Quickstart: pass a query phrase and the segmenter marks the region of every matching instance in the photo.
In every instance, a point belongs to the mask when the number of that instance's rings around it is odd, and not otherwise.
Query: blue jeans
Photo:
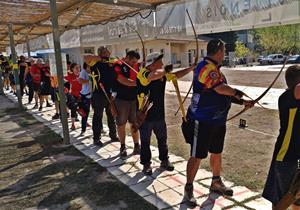
[[[168,156],[167,136],[167,132],[165,120],[160,120],[162,121],[151,121],[153,122],[145,121],[143,124],[140,128],[141,148],[141,152],[140,156],[142,165],[151,164],[151,151],[150,146],[152,131],[153,131],[156,136],[158,145],[159,153],[159,159],[162,161],[167,161],[169,157]]]
[[[85,132],[86,131],[88,116],[90,111],[90,107],[91,99],[86,97],[90,94],[86,95],[81,94],[81,104],[82,108],[84,111],[86,115],[85,117],[82,117],[82,132]]]

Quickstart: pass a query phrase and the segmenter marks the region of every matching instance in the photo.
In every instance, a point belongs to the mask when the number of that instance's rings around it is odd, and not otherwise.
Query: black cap
[[[207,46],[207,55],[210,56],[215,55],[221,48],[222,50],[224,46],[224,42],[220,39],[213,39],[215,40],[210,40]]]

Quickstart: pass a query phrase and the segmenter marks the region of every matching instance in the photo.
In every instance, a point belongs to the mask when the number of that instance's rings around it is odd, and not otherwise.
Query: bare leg
[[[222,158],[221,154],[214,154],[212,153],[210,157],[210,164],[213,175],[214,176],[220,176],[221,172],[221,158]]]
[[[59,114],[59,102],[57,101],[55,101],[54,105],[55,103],[55,109],[57,114]]]
[[[194,180],[200,165],[201,159],[196,158],[194,157],[190,157],[187,164],[187,184],[192,184]]]
[[[43,107],[43,103],[44,103],[45,96],[40,96],[40,107]]]
[[[126,124],[119,126],[117,126],[117,130],[121,145],[124,144],[125,144],[126,133],[125,128],[126,128]]]
[[[38,105],[39,99],[38,92],[36,91],[34,91],[35,104]]]
[[[135,144],[139,144],[139,131],[134,129],[132,124],[130,124],[131,133],[133,140]]]

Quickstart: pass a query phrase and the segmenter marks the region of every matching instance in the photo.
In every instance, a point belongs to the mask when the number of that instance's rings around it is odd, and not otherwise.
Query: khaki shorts
[[[116,120],[116,124],[119,126],[126,124],[127,120],[129,123],[133,123],[136,122],[137,102],[136,100],[128,101],[120,99],[115,99],[115,103],[118,115],[117,114]]]

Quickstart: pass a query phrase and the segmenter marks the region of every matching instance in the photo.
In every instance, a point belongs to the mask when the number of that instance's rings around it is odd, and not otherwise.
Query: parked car
[[[242,57],[238,59],[238,64],[243,65],[243,64],[247,64],[247,57]]]
[[[265,56],[261,55],[257,57],[257,62],[260,62],[264,57]]]
[[[282,64],[284,61],[285,57],[281,54],[271,54],[261,60],[260,63],[260,64],[265,65],[280,64]]]
[[[289,64],[295,64],[300,63],[300,55],[294,55],[290,57],[287,62]]]

